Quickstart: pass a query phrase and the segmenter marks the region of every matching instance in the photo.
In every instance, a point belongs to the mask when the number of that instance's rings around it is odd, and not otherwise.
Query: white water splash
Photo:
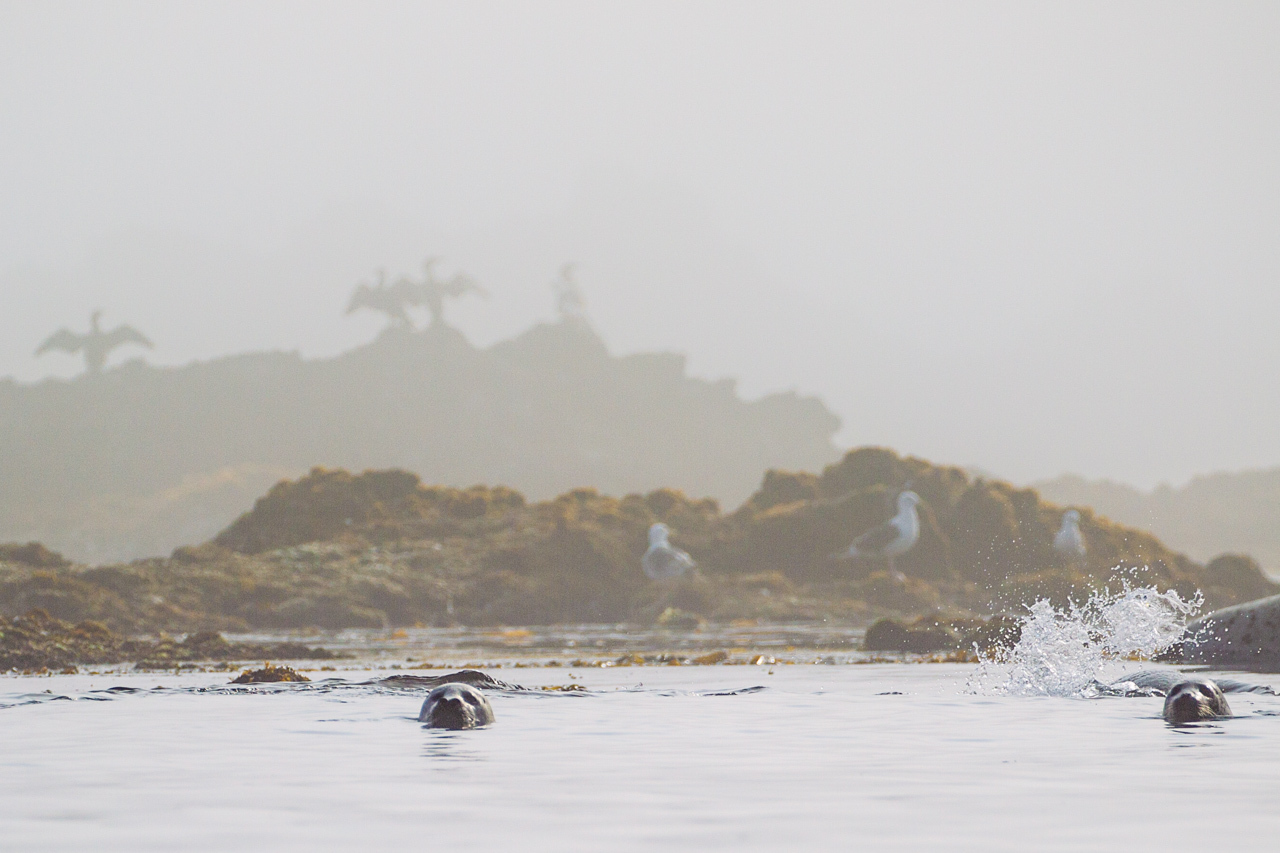
[[[1127,580],[1119,592],[1096,592],[1083,605],[1072,604],[1064,610],[1055,609],[1048,600],[1038,600],[1023,618],[1021,638],[1013,650],[982,659],[967,685],[970,692],[993,695],[1085,697],[1097,695],[1099,683],[1116,679],[1121,672],[1107,673],[1108,669],[1119,670],[1121,661],[1148,660],[1180,638],[1186,623],[1203,605],[1202,594],[1185,601],[1173,590],[1162,592],[1153,587],[1132,587]]]

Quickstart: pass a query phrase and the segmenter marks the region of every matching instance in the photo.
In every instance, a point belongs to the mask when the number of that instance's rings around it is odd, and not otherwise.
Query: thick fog
[[[1280,464],[1280,52],[1280,6],[1270,3],[733,3],[0,3],[0,375],[28,381],[77,373],[76,358],[32,351],[55,328],[85,329],[92,308],[142,329],[157,346],[114,354],[169,365],[262,348],[331,355],[372,339],[383,320],[343,313],[352,287],[377,271],[416,273],[425,255],[440,255],[442,272],[469,271],[491,294],[450,304],[448,319],[479,345],[498,341],[553,315],[552,279],[572,260],[593,324],[615,352],[681,350],[698,376],[735,376],[748,396],[789,388],[819,395],[842,417],[841,444],[873,443],[1026,481],[1070,471],[1147,485],[1209,471]]]

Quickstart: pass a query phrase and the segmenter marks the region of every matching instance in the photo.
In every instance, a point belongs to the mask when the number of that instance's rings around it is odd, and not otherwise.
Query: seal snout
[[[1175,697],[1171,705],[1171,716],[1181,721],[1198,719],[1203,715],[1204,703],[1196,696],[1189,692],[1185,692]]]

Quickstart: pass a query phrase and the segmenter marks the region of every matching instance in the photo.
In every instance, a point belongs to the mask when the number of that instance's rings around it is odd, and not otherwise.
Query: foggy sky
[[[55,327],[84,328],[91,308],[141,328],[158,344],[149,361],[168,365],[260,348],[329,355],[370,340],[382,324],[376,316],[342,316],[351,287],[380,268],[413,274],[428,253],[476,276],[493,296],[451,304],[448,317],[475,343],[488,344],[552,316],[551,280],[562,263],[575,260],[592,321],[615,353],[667,349],[687,352],[695,375],[737,377],[747,396],[789,388],[820,395],[844,420],[841,445],[872,443],[1025,481],[1069,471],[1149,485],[1206,471],[1280,465],[1280,51],[1280,7],[1273,3],[372,3],[1,3],[0,17],[0,373],[25,381],[77,372],[73,357],[31,353]]]

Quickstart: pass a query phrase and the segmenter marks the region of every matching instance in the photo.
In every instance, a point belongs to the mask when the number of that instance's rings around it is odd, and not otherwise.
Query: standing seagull
[[[1069,509],[1063,515],[1061,525],[1053,540],[1053,546],[1056,551],[1066,556],[1073,562],[1083,562],[1087,553],[1086,543],[1079,526],[1080,513],[1074,509]]]
[[[38,356],[50,350],[60,350],[70,353],[83,352],[88,374],[100,373],[110,352],[126,343],[132,343],[153,349],[153,343],[132,326],[120,325],[107,332],[102,331],[98,325],[103,311],[97,310],[91,314],[91,328],[87,334],[78,334],[64,328],[57,331],[41,344],[34,353]]]
[[[680,577],[696,565],[690,555],[668,543],[670,529],[663,523],[654,523],[649,530],[649,546],[642,559],[642,566],[646,575],[651,579],[660,581]]]
[[[887,558],[890,574],[895,573],[894,558],[912,548],[919,539],[920,525],[917,507],[921,499],[914,491],[901,492],[897,500],[898,510],[895,516],[858,536],[851,545],[844,556],[852,558]]]

